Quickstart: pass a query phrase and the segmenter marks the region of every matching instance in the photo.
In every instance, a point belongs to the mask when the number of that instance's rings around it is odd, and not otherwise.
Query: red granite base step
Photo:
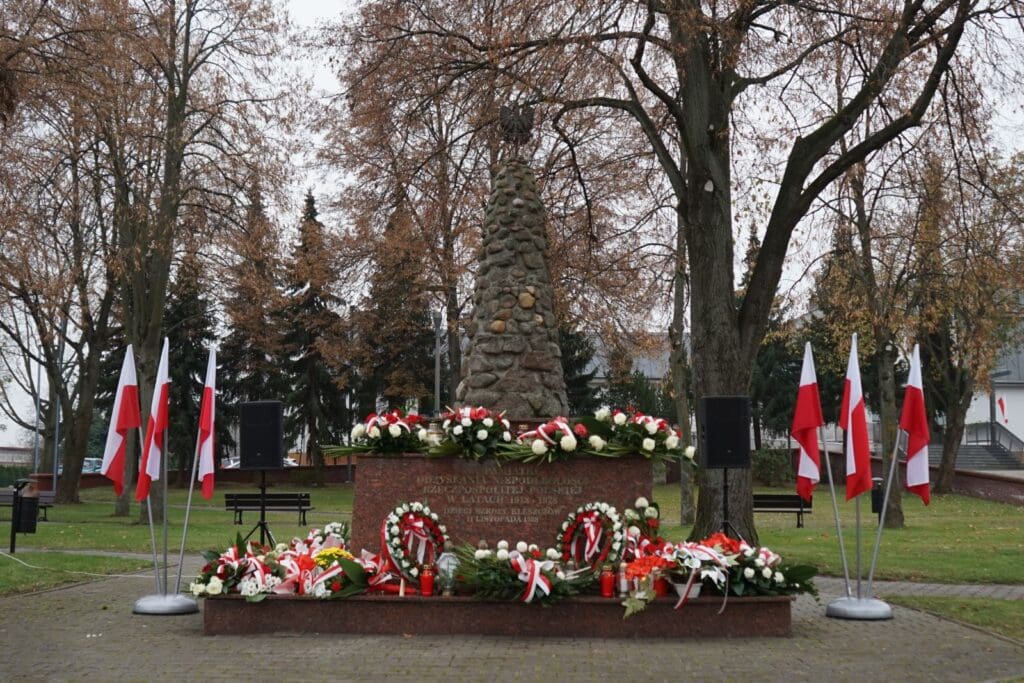
[[[680,610],[673,609],[676,600],[665,598],[649,604],[646,610],[625,620],[620,600],[584,596],[546,607],[516,603],[480,601],[469,597],[359,596],[339,601],[323,601],[293,596],[272,596],[259,603],[247,603],[239,595],[206,598],[203,609],[204,635],[228,635],[282,632],[387,635],[471,635],[612,638],[690,638],[790,636],[792,597],[730,598],[722,612],[722,597],[708,596],[691,600]]]

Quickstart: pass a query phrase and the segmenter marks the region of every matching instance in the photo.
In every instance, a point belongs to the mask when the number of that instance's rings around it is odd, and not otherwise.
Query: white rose
[[[392,525],[389,529],[389,534],[392,536],[397,536],[399,533],[399,527],[396,525]]]
[[[771,578],[772,574],[772,570],[768,567],[764,567],[761,572],[763,577],[766,579]]]
[[[315,585],[313,589],[313,593],[314,597],[322,599],[322,598],[326,598],[329,592],[327,587],[325,583],[322,582]]]
[[[620,426],[625,424],[627,422],[627,418],[625,414],[620,412],[614,415],[613,421],[616,425]]]
[[[357,424],[351,431],[351,436],[353,440],[359,439],[363,437],[366,433],[365,426],[361,424]]]
[[[463,432],[463,428],[461,425],[457,425],[452,429],[452,433],[456,436],[460,436]]]
[[[542,455],[547,452],[548,449],[545,443],[541,439],[537,439],[532,442],[531,449],[534,454],[538,455]]]
[[[609,507],[607,503],[602,502],[598,505],[598,509],[601,513],[606,514],[608,510]]]
[[[552,548],[547,548],[545,554],[548,560],[555,561],[559,559],[560,555],[556,549]]]
[[[524,553],[528,552],[529,548],[528,544],[524,541],[521,541],[516,544],[516,550],[520,553]]]
[[[281,543],[277,543],[274,550],[275,553],[280,554],[287,551],[289,549],[287,544]]]
[[[613,524],[613,531],[620,531],[622,527],[622,523],[618,521]]]
[[[656,448],[656,443],[653,439],[649,438],[645,438],[642,442],[642,448],[647,451],[652,451]]]
[[[446,529],[445,525],[439,525],[438,528],[441,533],[442,534],[446,534]]]
[[[418,439],[422,442],[427,442],[430,436],[429,432],[425,428],[420,428],[417,433]]]
[[[657,519],[659,514],[657,509],[653,507],[649,507],[645,509],[644,514],[648,519]]]
[[[422,513],[425,515],[429,516],[431,515],[431,511],[429,507],[430,506],[424,505],[422,508]]]
[[[368,430],[367,434],[371,439],[375,439],[380,438],[381,434],[380,430],[377,426],[373,426]]]
[[[399,548],[401,547],[401,542],[400,538],[396,537],[394,537],[390,540],[390,544],[394,547]]]
[[[612,544],[612,550],[617,551],[620,549],[621,545],[622,544],[618,541],[617,541]]]
[[[508,431],[504,431],[502,435],[502,437],[503,441],[507,442],[511,442],[512,438],[512,434]]]
[[[649,505],[649,501],[644,497],[638,497],[634,504],[635,508],[640,509],[647,508]]]
[[[509,559],[509,553],[507,549],[499,549],[496,553],[496,558],[500,561],[504,561]]]
[[[784,583],[784,575],[780,572],[775,572],[774,577],[774,581],[777,583]]]
[[[478,560],[484,559],[487,555],[486,551],[482,549],[477,549],[474,554],[474,558]]]
[[[744,578],[748,580],[752,580],[755,576],[755,572],[753,568],[747,567],[743,572]]]
[[[402,513],[406,513],[409,512],[410,508],[408,504],[402,504],[401,508]]]
[[[561,438],[560,443],[562,450],[567,451],[572,451],[576,449],[577,445],[577,440],[571,435],[566,435]]]
[[[470,427],[472,424],[472,420],[467,417],[463,417],[460,422],[463,427]]]
[[[591,435],[588,440],[591,447],[596,451],[601,451],[605,447],[606,443],[601,437],[596,435]]]
[[[488,430],[482,429],[477,431],[476,436],[477,440],[483,441],[487,440],[489,435]]]
[[[394,438],[398,438],[401,434],[401,428],[397,424],[393,424],[388,426],[388,433]]]
[[[595,412],[595,418],[600,421],[607,421],[610,417],[610,409],[607,407],[602,407]]]
[[[492,418],[488,417],[483,419],[483,423],[485,427],[489,428],[493,426],[494,422]]]
[[[194,582],[189,585],[190,592],[197,597],[203,594],[205,588],[203,584],[198,582]]]
[[[432,521],[438,521],[438,519],[439,519],[437,514],[433,512],[432,511],[429,515]]]
[[[564,521],[561,527],[562,531],[566,531],[569,525],[569,523],[567,520],[565,523]]]
[[[206,586],[206,592],[212,596],[219,595],[223,590],[223,582],[218,577],[214,576],[209,579],[209,580]]]
[[[688,460],[693,460],[695,455],[696,449],[693,445],[687,447],[684,451],[684,455]]]
[[[763,559],[759,557],[755,561],[755,565],[759,568],[765,567],[765,563]]]
[[[645,428],[648,434],[653,435],[658,432],[658,427],[657,423],[653,421],[648,421],[650,422],[645,423]]]
[[[535,544],[530,544],[527,546],[527,550],[532,553],[533,552],[539,551],[539,547]]]
[[[641,534],[641,530],[636,526],[630,526],[627,532],[629,536],[633,537],[637,537]]]
[[[411,505],[411,510],[415,512],[418,512],[422,511],[423,507],[422,503],[418,502],[413,502]]]
[[[508,550],[509,546],[508,542],[504,540],[500,540],[497,544],[497,549],[501,549]]]
[[[665,444],[666,448],[671,450],[677,448],[679,444],[679,438],[674,434],[670,434],[666,439]]]
[[[451,423],[451,419],[447,419],[443,421],[442,425],[442,429],[443,429],[447,430]]]
[[[413,567],[410,571],[410,575],[413,577],[417,577],[419,573],[419,571],[417,568]]]
[[[743,549],[743,555],[748,558],[753,556],[755,554],[755,550],[751,547],[747,547],[744,551]]]
[[[627,508],[624,514],[627,520],[636,520],[640,518],[636,511],[631,508]]]

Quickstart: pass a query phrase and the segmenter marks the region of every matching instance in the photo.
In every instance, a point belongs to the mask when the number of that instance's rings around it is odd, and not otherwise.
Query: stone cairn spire
[[[567,414],[568,408],[556,320],[553,312],[551,279],[547,264],[547,242],[544,208],[537,193],[535,179],[529,167],[514,154],[498,166],[486,208],[481,255],[474,288],[474,310],[469,328],[470,342],[463,378],[455,392],[459,403],[504,411],[512,418],[548,417]],[[533,112],[502,107],[501,120],[505,139],[517,150],[529,133]]]

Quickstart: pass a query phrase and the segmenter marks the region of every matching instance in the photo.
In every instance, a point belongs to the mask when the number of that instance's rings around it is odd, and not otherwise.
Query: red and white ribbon
[[[548,560],[542,561],[532,559],[523,555],[517,551],[511,551],[509,555],[509,560],[513,568],[518,574],[519,579],[527,584],[521,600],[525,603],[530,603],[536,596],[538,590],[546,596],[551,594],[551,580],[543,572],[552,570],[554,566],[553,562]]]
[[[410,513],[403,519],[402,528],[405,544],[409,553],[413,554],[415,545],[415,552],[418,564],[423,565],[429,546],[430,536],[425,527],[424,520]]]

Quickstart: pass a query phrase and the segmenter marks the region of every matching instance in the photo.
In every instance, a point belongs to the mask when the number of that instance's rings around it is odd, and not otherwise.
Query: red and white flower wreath
[[[433,564],[449,540],[445,526],[439,522],[438,515],[430,510],[428,506],[418,502],[400,504],[384,519],[381,530],[382,544],[381,556],[406,579],[417,584],[423,567],[428,564]]]
[[[607,562],[615,563],[620,559],[624,541],[624,534],[622,521],[615,507],[603,502],[591,502],[580,507],[568,516],[562,525],[557,541],[556,549],[561,556],[563,562],[573,561],[580,565],[586,564],[598,568]]]

